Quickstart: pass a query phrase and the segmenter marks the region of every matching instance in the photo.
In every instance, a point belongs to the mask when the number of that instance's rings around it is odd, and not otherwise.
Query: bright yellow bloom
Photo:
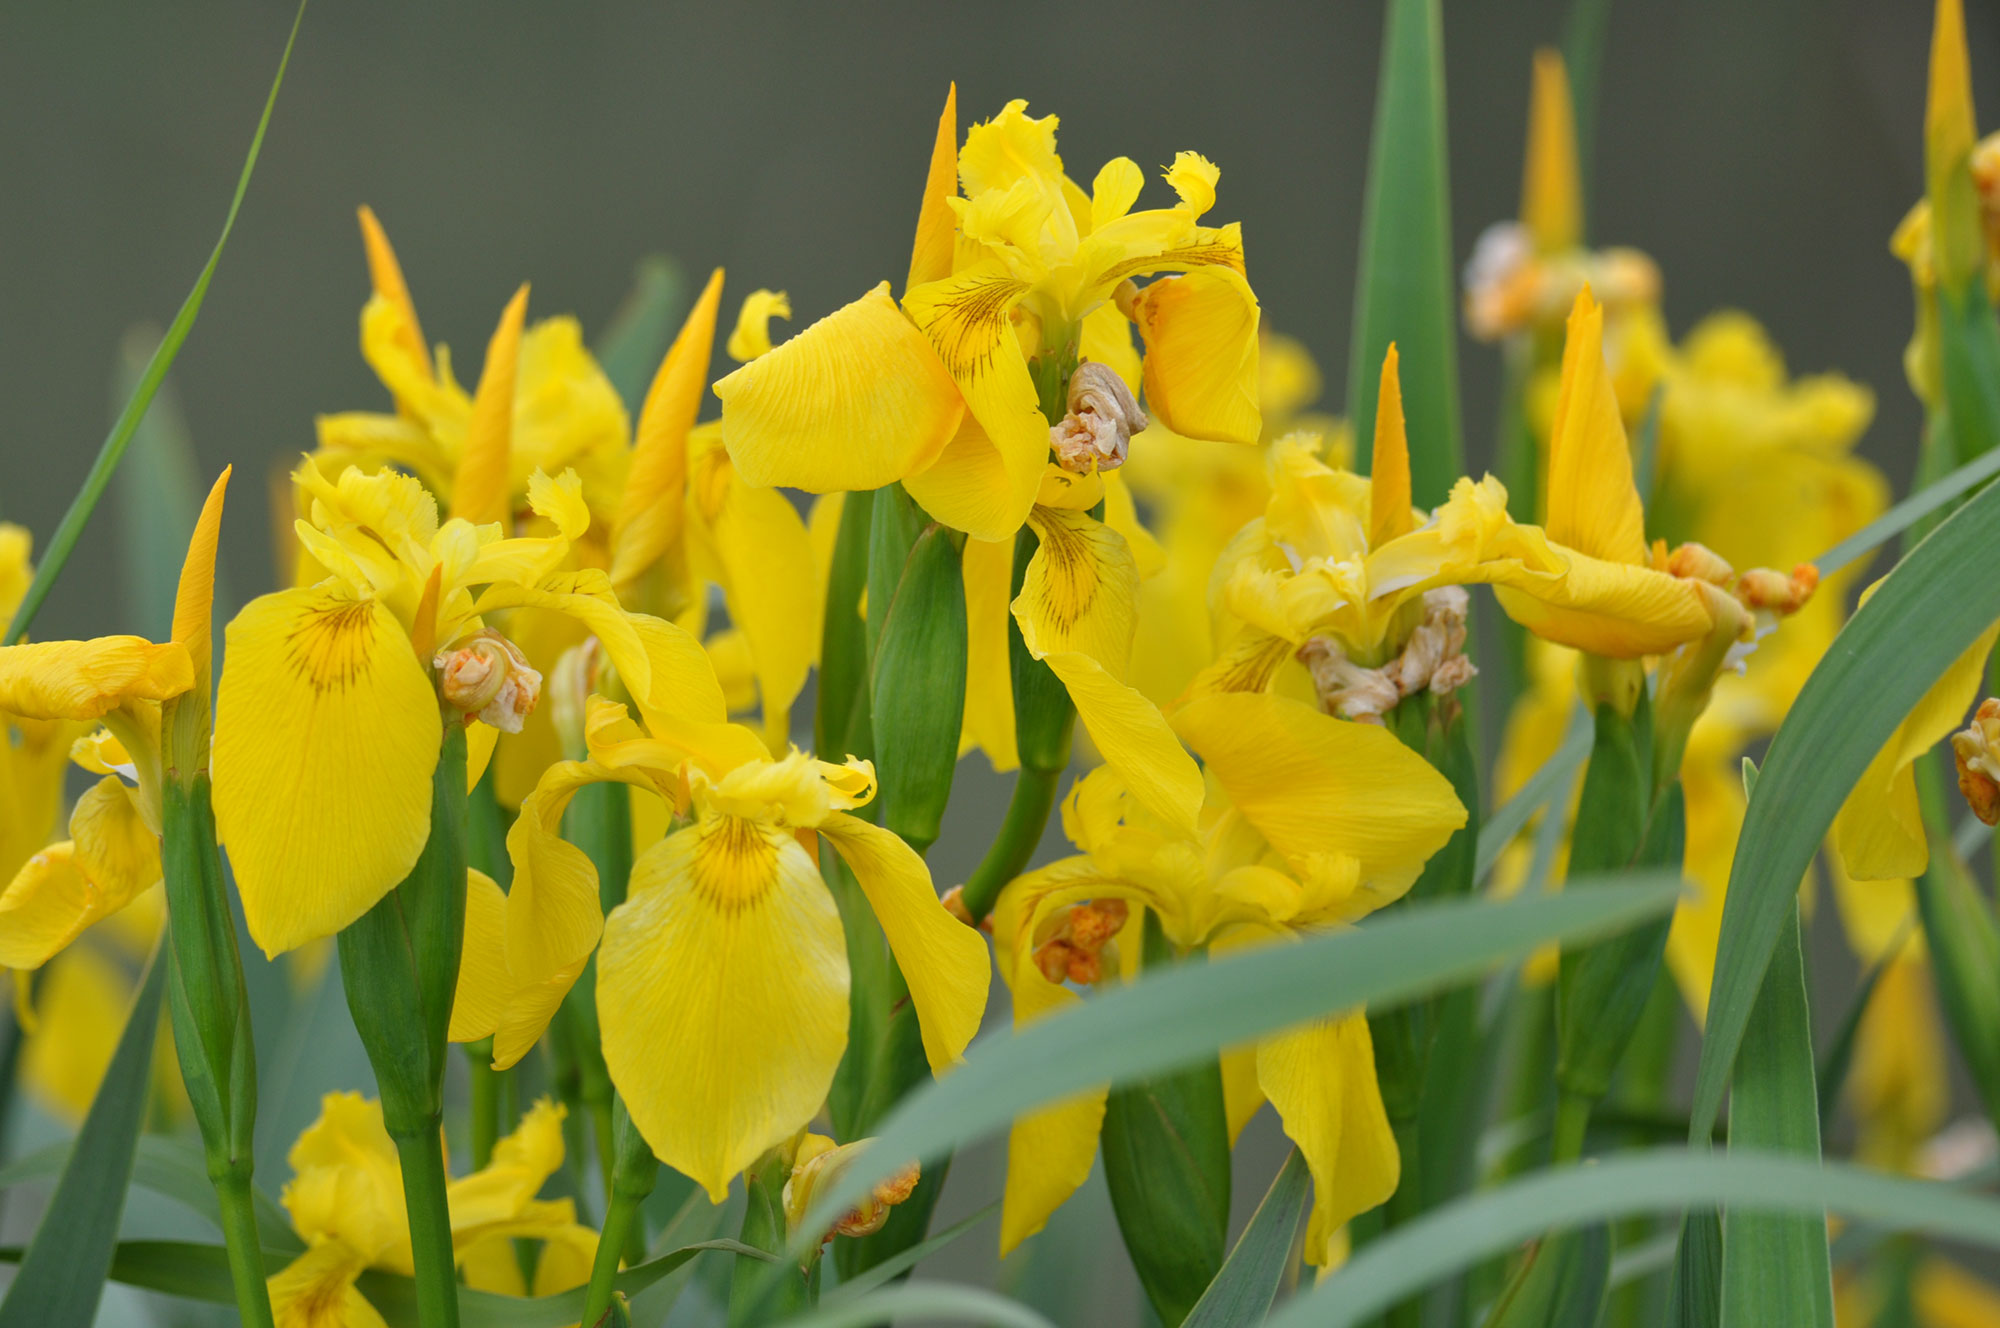
[[[702,704],[634,723],[623,706],[592,697],[587,724],[589,761],[559,763],[547,772],[508,836],[516,877],[508,894],[475,881],[451,1037],[466,1040],[496,1034],[495,1063],[505,1067],[532,1045],[591,952],[600,924],[595,872],[586,855],[557,837],[562,807],[586,782],[623,781],[658,793],[675,808],[680,827],[642,853],[632,868],[627,901],[603,919],[596,994],[606,1062],[637,1127],[661,1159],[701,1183],[719,1202],[732,1177],[768,1149],[797,1134],[819,1109],[846,1044],[849,975],[842,923],[811,853],[815,838],[831,845],[851,867],[907,977],[932,1068],[954,1064],[979,1026],[989,972],[982,942],[940,905],[924,862],[895,835],[846,813],[874,796],[869,763],[828,764],[795,752],[773,761],[752,731],[722,721],[722,693],[710,676]]]
[[[719,382],[729,452],[750,482],[825,491],[870,490],[899,480],[938,521],[986,540],[1010,539],[1037,502],[1053,424],[1041,408],[1035,375],[1072,356],[1109,365],[1175,433],[1253,443],[1260,428],[1257,399],[1258,307],[1244,276],[1240,227],[1200,225],[1215,199],[1217,168],[1193,152],[1180,153],[1165,178],[1181,200],[1175,207],[1132,212],[1144,179],[1136,163],[1117,157],[1098,172],[1089,195],[1067,177],[1055,146],[1056,118],[1032,119],[1020,100],[969,132],[956,159],[960,198],[951,171],[955,100],[940,120],[908,288],[900,307],[882,285]],[[1134,353],[1129,322],[1138,325],[1148,351],[1142,364]],[[1176,273],[1136,289],[1133,278]]]
[[[623,402],[584,345],[578,321],[565,315],[523,328],[526,288],[517,293],[493,342],[506,365],[507,390],[490,395],[490,410],[506,416],[508,444],[497,450],[481,444],[495,433],[477,422],[478,403],[454,378],[448,348],[428,349],[397,257],[370,208],[359,212],[373,292],[361,315],[361,353],[395,400],[396,413],[348,412],[319,417],[319,458],[330,475],[350,465],[371,470],[389,462],[418,476],[458,514],[482,523],[526,514],[530,477],[576,469],[593,516],[608,530],[628,462],[629,426]],[[495,368],[491,350],[483,381]]]
[[[48,844],[56,828],[62,804],[63,776],[71,741],[85,731],[83,724],[73,720],[27,719],[0,710],[0,804],[9,810],[0,820],[0,880],[11,881],[28,858]],[[0,522],[0,621],[11,621],[32,580],[31,537],[22,527]]]
[[[1115,957],[1128,976],[1137,963],[1139,914],[1151,908],[1176,947],[1228,950],[1275,943],[1346,925],[1401,896],[1466,816],[1445,779],[1381,727],[1350,723],[1274,695],[1216,695],[1196,700],[1179,710],[1174,724],[1205,761],[1211,789],[1198,832],[1191,833],[1150,814],[1106,767],[1075,784],[1063,810],[1064,831],[1083,853],[1021,876],[1004,890],[993,917],[1000,969],[1013,992],[1016,1023],[1031,1022],[1080,999],[1064,980],[1090,984]],[[1398,1153],[1378,1091],[1369,1029],[1361,1012],[1350,1010],[1224,1053],[1224,1080],[1232,1135],[1268,1097],[1311,1167],[1317,1196],[1305,1246],[1309,1261],[1325,1264],[1336,1232],[1350,1217],[1387,1200],[1399,1177]],[[1089,1174],[1107,1095],[1101,1088],[1024,1117],[1012,1127],[1001,1239],[1003,1254],[1036,1231]]]
[[[173,640],[157,644],[130,636],[0,647],[0,712],[19,722],[95,722],[104,726],[69,749],[71,760],[103,777],[76,802],[69,821],[70,838],[37,851],[20,864],[0,898],[0,965],[20,969],[38,968],[94,923],[123,909],[161,878],[161,702],[207,686],[210,622],[215,544],[229,472],[226,468],[210,492],[193,535],[181,580]],[[31,811],[40,800],[31,793],[25,803]]]
[[[399,1159],[383,1123],[380,1102],[337,1091],[323,1098],[321,1116],[303,1132],[287,1157],[294,1173],[281,1198],[307,1250],[268,1282],[278,1328],[377,1328],[385,1322],[354,1284],[368,1267],[410,1276],[413,1258]],[[514,1295],[550,1295],[584,1284],[595,1249],[597,1233],[577,1222],[572,1199],[538,1200],[541,1185],[563,1164],[562,1107],[545,1099],[529,1109],[516,1130],[496,1144],[488,1167],[450,1182],[446,1192],[455,1258],[472,1289]],[[513,1242],[524,1239],[544,1242],[532,1287],[524,1286]]]
[[[439,519],[435,501],[414,477],[347,469],[331,482],[308,457],[294,478],[312,497],[312,517],[295,525],[304,548],[329,574],[316,585],[276,592],[251,601],[230,625],[214,738],[214,796],[218,831],[230,853],[250,932],[268,955],[282,952],[351,924],[409,872],[429,835],[432,778],[443,732],[438,679],[454,721],[477,714],[488,722],[473,728],[474,780],[499,726],[516,728],[541,679],[484,636],[486,616],[517,608],[544,609],[572,617],[598,636],[634,697],[652,695],[651,644],[671,626],[623,612],[603,571],[560,571],[591,520],[575,472],[532,478],[530,507],[555,533],[505,539],[499,525]]]

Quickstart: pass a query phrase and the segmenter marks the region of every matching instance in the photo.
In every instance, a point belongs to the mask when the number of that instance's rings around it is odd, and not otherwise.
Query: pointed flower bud
[[[533,710],[540,697],[543,676],[533,668],[518,647],[491,629],[481,629],[435,655],[433,663],[439,674],[439,691],[447,704],[502,731],[518,734],[526,715]]]

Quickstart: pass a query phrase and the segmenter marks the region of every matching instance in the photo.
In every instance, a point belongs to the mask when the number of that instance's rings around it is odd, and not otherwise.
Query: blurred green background
[[[456,346],[468,373],[515,284],[533,281],[532,315],[575,312],[592,336],[608,321],[646,255],[671,254],[693,276],[726,267],[725,317],[757,285],[788,290],[801,326],[904,268],[929,141],[947,82],[958,81],[962,126],[1018,96],[1061,117],[1064,158],[1079,179],[1118,153],[1155,168],[1191,147],[1223,168],[1216,220],[1240,219],[1268,325],[1304,340],[1327,373],[1326,407],[1340,409],[1380,26],[1376,4],[656,5],[510,5],[320,0],[308,14],[254,183],[174,382],[205,476],[231,461],[241,467],[226,518],[226,577],[237,600],[271,587],[265,473],[312,445],[315,413],[387,404],[356,346],[367,285],[353,209],[371,203],[397,244],[429,336]],[[1718,307],[1743,307],[1767,323],[1795,371],[1842,370],[1875,388],[1879,416],[1863,448],[1905,489],[1920,421],[1900,371],[1910,321],[1907,279],[1885,244],[1919,188],[1927,6],[1852,0],[1613,4],[1599,100],[1592,239],[1639,246],[1660,261],[1673,333]],[[211,246],[293,12],[286,4],[234,3],[13,5],[0,12],[0,514],[46,540],[102,441],[120,340],[135,322],[169,320]],[[1486,224],[1515,212],[1532,48],[1561,41],[1568,3],[1446,0],[1455,263]],[[1069,1322],[1128,1323],[1142,1314],[1100,1184],[1092,1186],[999,1282]],[[316,1084],[366,1084],[336,993],[258,1033],[281,1042],[286,1088],[260,1129],[261,1182],[276,1192],[285,1144],[315,1107]],[[119,506],[105,504],[36,627],[44,639],[141,629],[121,588]],[[1005,792],[977,760],[966,765],[936,870],[958,880]],[[1460,344],[1468,454],[1476,470],[1490,458],[1498,372],[1492,348]],[[991,1145],[960,1159],[945,1219],[998,1192],[1000,1149]],[[1278,1143],[1267,1114],[1239,1156],[1239,1226],[1274,1169]],[[1980,4],[1969,14],[1976,86],[2000,101],[2000,15]],[[991,1236],[954,1248],[942,1274],[993,1283]],[[1833,943],[1817,978],[1844,983],[1852,967]]]

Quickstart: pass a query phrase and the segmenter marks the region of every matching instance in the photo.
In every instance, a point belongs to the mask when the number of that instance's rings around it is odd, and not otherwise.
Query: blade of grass
[[[952,1244],[999,1211],[1000,1203],[996,1201],[916,1245],[902,1251],[841,1284],[825,1298],[825,1303],[857,1297],[891,1281],[926,1258]]]
[[[1411,907],[1357,928],[1204,964],[1180,965],[1015,1031],[988,1033],[969,1049],[965,1064],[909,1096],[879,1127],[876,1140],[797,1226],[802,1231],[819,1230],[877,1182],[912,1159],[928,1160],[1000,1129],[1024,1111],[1106,1082],[1116,1084],[1195,1062],[1220,1050],[1329,1012],[1369,1005],[1381,1008],[1466,981],[1552,940],[1595,938],[1665,914],[1678,898],[1678,873],[1632,873],[1623,882],[1500,902],[1478,900]]]
[[[1769,959],[1802,879],[1847,794],[1895,727],[1957,656],[2000,614],[2000,581],[1987,571],[2000,559],[2000,489],[1987,488],[1945,520],[1897,566],[1843,628],[1801,692],[1773,740],[1746,812],[1724,907],[1715,974],[1691,1113],[1691,1140],[1704,1141],[1714,1123]]]
[[[881,1288],[855,1300],[824,1304],[806,1313],[783,1320],[776,1328],[861,1328],[882,1323],[917,1321],[989,1325],[993,1328],[1056,1328],[1039,1313],[995,1293],[978,1288],[937,1283],[911,1283]]]
[[[115,1256],[117,1233],[131,1179],[136,1148],[150,1098],[150,1072],[169,960],[157,946],[103,1080],[80,1128],[68,1163],[0,1308],[0,1328],[43,1328],[47,1325],[89,1324],[93,1319]]]
[[[2000,450],[1995,450],[1959,467],[1896,504],[1875,520],[1829,549],[1814,562],[1822,577],[1829,576],[1899,535],[1923,518],[1941,510],[1962,495],[2000,473]]]
[[[681,266],[666,256],[654,255],[641,260],[634,274],[633,286],[598,339],[595,352],[603,370],[631,414],[636,417],[653,374],[667,350],[685,306],[686,282]]]
[[[1592,746],[1592,727],[1588,713],[1578,707],[1561,746],[1528,781],[1515,796],[1488,817],[1480,830],[1474,876],[1475,884],[1484,882],[1508,845],[1538,811],[1550,804],[1558,791],[1569,792],[1569,777],[1582,765]]]
[[[1399,346],[1414,501],[1427,508],[1441,502],[1462,470],[1456,363],[1457,299],[1450,226],[1442,24],[1439,0],[1388,0],[1365,199],[1347,403],[1356,438],[1372,438],[1381,364],[1391,342]]]
[[[192,288],[145,367],[132,394],[110,430],[82,486],[52,536],[35,575],[0,644],[14,644],[23,640],[81,535],[195,321],[247,191],[305,11],[305,0],[301,0],[217,241]]]
[[[1301,1152],[1293,1149],[1215,1279],[1184,1321],[1183,1328],[1227,1328],[1260,1322],[1268,1312],[1290,1268],[1310,1189],[1310,1174]]]
[[[1266,1328],[1349,1328],[1473,1261],[1509,1250],[1543,1231],[1646,1213],[1673,1213],[1690,1206],[1718,1204],[1733,1208],[1800,1213],[1835,1211],[1892,1228],[2000,1248],[2000,1201],[1939,1183],[1902,1178],[1834,1162],[1819,1162],[1786,1154],[1718,1153],[1682,1148],[1665,1148],[1611,1156],[1585,1165],[1546,1170],[1433,1211],[1359,1249],[1344,1267],[1321,1280],[1266,1321]]]

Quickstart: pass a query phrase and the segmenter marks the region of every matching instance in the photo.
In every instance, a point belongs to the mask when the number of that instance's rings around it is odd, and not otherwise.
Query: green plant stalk
[[[470,1157],[473,1170],[483,1170],[490,1162],[494,1147],[502,1133],[503,1073],[492,1068],[493,1041],[488,1037],[464,1046],[469,1081]]]
[[[872,516],[877,497],[873,492],[855,492],[844,498],[829,577],[821,647],[820,679],[815,714],[815,747],[827,760],[842,755],[868,757],[872,748],[868,710],[868,628],[859,608],[868,579]]]
[[[611,1305],[621,1256],[636,1265],[644,1256],[643,1206],[654,1190],[658,1174],[658,1160],[637,1130],[620,1100],[617,1105],[613,1141],[615,1159],[605,1215],[587,1289],[582,1324],[596,1324]]]
[[[197,317],[248,188],[306,7],[301,0],[216,244],[104,442],[84,482],[60,522],[0,644],[16,644],[23,640],[69,557]]]
[[[1003,888],[1026,869],[1041,839],[1057,799],[1061,771],[1033,769],[1024,766],[1019,769],[1001,829],[963,886],[961,899],[975,921],[985,920]]]
[[[261,1328],[273,1328],[274,1321],[267,1288],[267,1276],[257,1226],[251,1181],[247,1174],[215,1180],[215,1186],[219,1204],[221,1224],[238,1311],[243,1323]]]
[[[563,816],[563,836],[590,857],[597,873],[601,908],[607,914],[625,900],[633,858],[629,785],[614,782],[588,785],[578,791]],[[611,1194],[614,1159],[614,1091],[603,1056],[596,1002],[596,973],[594,954],[564,999],[560,1012],[567,1025],[578,1072],[577,1092],[592,1129],[593,1150],[605,1196]]]
[[[447,717],[444,739],[433,780],[431,834],[408,878],[338,936],[341,970],[353,1022],[376,1074],[386,1127],[400,1154],[412,1238],[415,1274],[424,1328],[457,1328],[457,1283],[445,1193],[446,1177],[442,1145],[442,1089],[450,1011],[457,980],[465,920],[468,823],[465,726],[454,713]]]

